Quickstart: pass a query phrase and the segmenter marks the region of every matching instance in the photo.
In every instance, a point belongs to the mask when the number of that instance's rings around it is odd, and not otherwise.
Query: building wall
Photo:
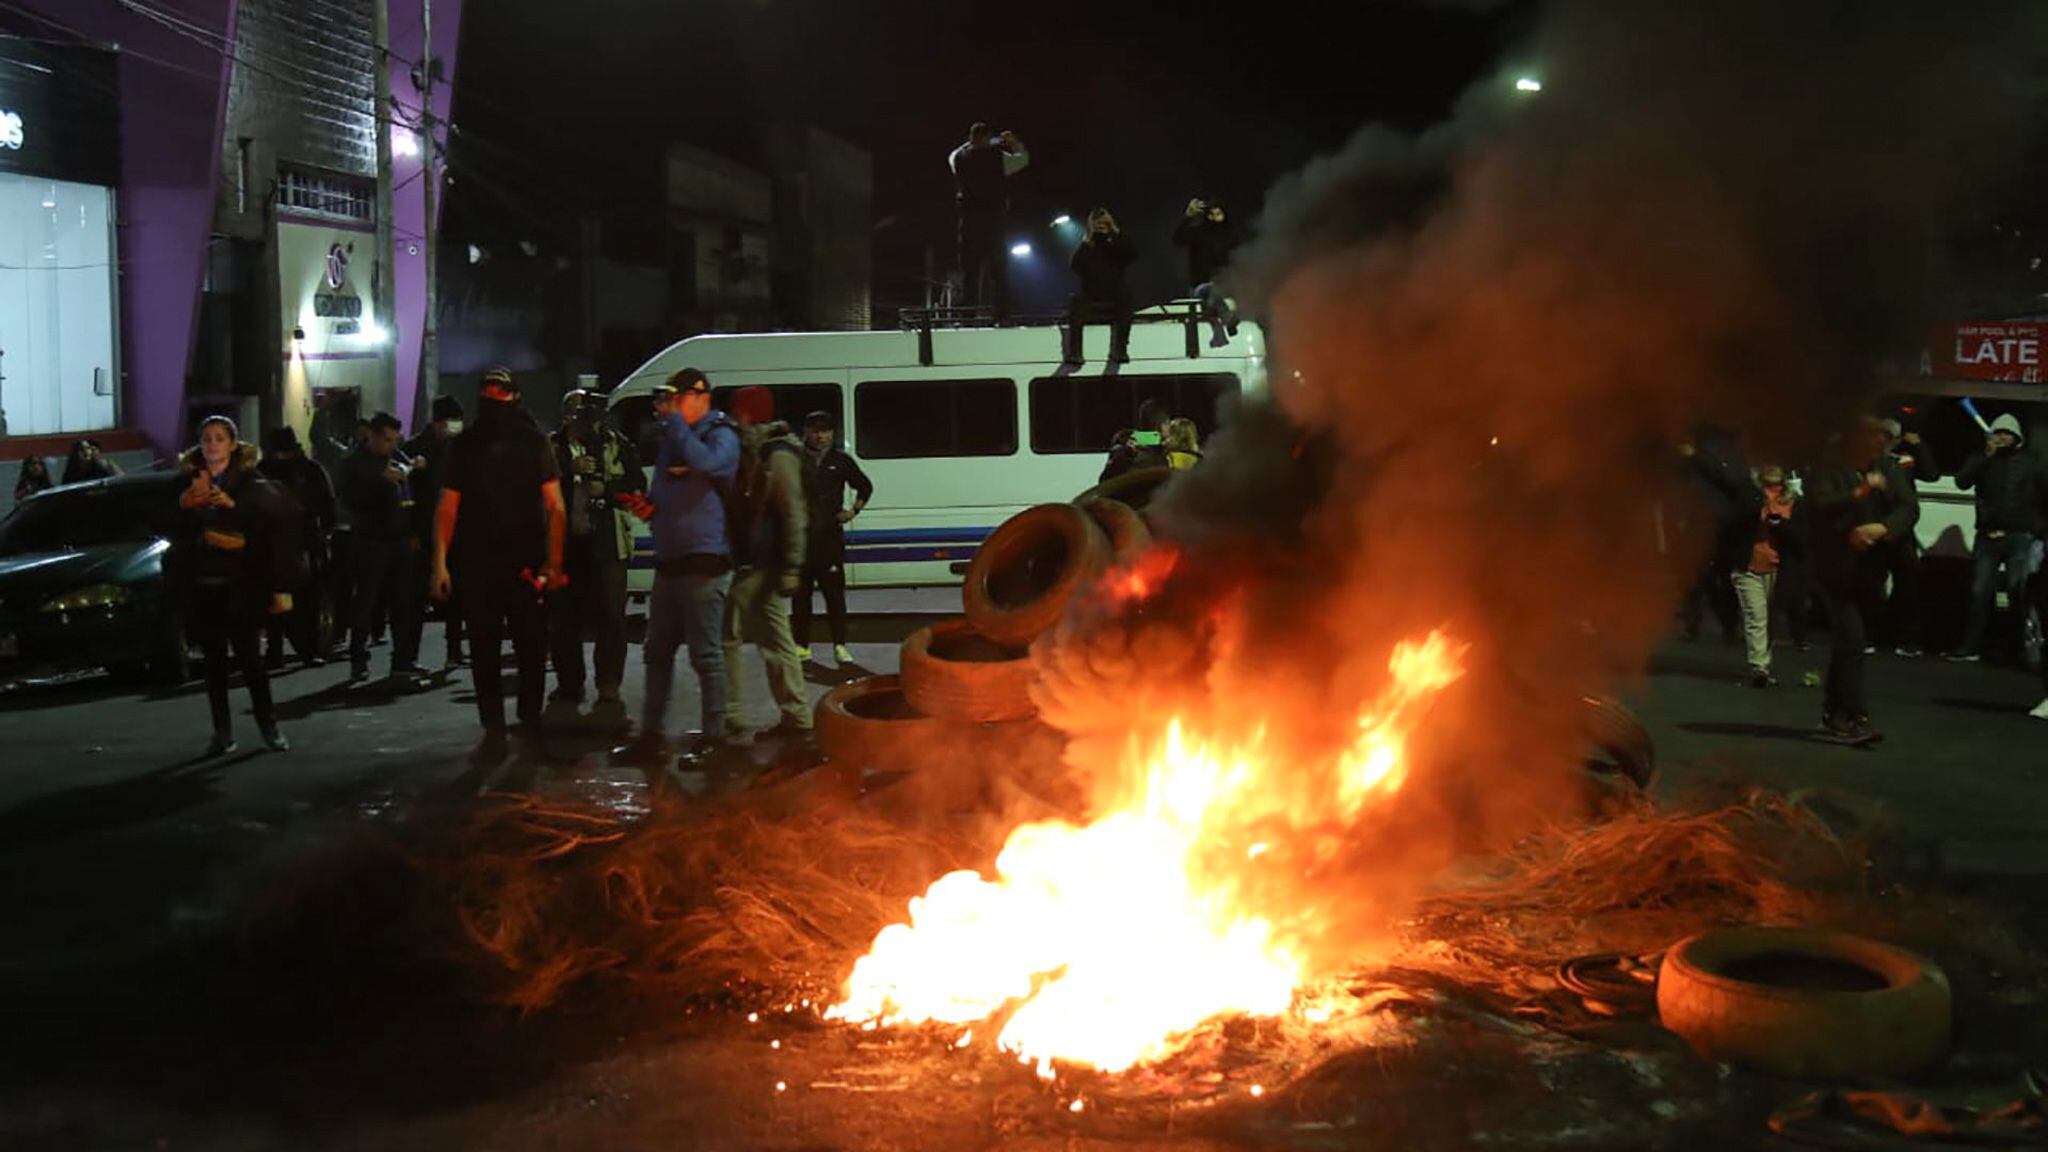
[[[768,150],[776,184],[779,278],[793,294],[789,304],[797,323],[812,329],[865,330],[871,326],[873,164],[868,152],[812,126],[780,125],[770,132]]]
[[[351,224],[287,218],[276,223],[278,288],[281,304],[276,342],[287,354],[280,383],[283,418],[307,440],[312,417],[314,389],[356,389],[365,413],[389,409],[392,399],[383,336],[388,318],[377,315],[370,277],[375,251],[375,229]]]

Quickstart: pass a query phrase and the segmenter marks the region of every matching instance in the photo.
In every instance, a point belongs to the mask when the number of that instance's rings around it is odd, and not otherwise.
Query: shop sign
[[[25,141],[25,126],[22,116],[13,110],[0,107],[0,148],[19,151],[23,146]]]

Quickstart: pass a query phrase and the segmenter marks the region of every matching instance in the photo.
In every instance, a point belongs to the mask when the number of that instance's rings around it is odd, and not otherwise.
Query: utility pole
[[[421,378],[416,395],[426,405],[439,394],[438,347],[438,293],[437,212],[440,148],[433,102],[433,89],[437,65],[432,37],[431,0],[422,0],[423,45],[420,71],[423,173],[425,307],[422,327]]]
[[[395,252],[393,229],[395,202],[392,173],[392,135],[399,122],[391,95],[390,71],[391,65],[388,0],[376,0],[373,9],[376,61],[376,161],[379,174],[379,202],[376,220],[376,257],[373,270],[373,313],[387,334],[378,350],[381,377],[392,384],[391,405],[396,410],[397,319],[394,306]]]

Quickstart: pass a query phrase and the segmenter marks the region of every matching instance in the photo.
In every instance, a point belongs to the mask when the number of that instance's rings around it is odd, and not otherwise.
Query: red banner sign
[[[1941,326],[1932,337],[1925,372],[1938,377],[2007,382],[2042,383],[2044,378],[2044,344],[2048,342],[2048,324],[2031,322],[2000,322],[1963,323]]]

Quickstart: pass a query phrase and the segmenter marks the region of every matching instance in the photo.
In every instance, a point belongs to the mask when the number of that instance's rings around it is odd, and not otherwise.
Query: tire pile
[[[971,562],[963,588],[964,616],[919,629],[901,644],[899,675],[868,676],[836,687],[819,703],[816,715],[818,742],[836,777],[853,788],[876,776],[894,776],[947,808],[962,808],[1000,799],[999,758],[1009,756],[1049,763],[1057,760],[1063,737],[1040,721],[1030,691],[1037,674],[1028,646],[1060,622],[1073,598],[1096,581],[1114,563],[1146,547],[1151,537],[1138,512],[1113,499],[1089,499],[1080,503],[1035,505],[1004,522],[988,537]]]

